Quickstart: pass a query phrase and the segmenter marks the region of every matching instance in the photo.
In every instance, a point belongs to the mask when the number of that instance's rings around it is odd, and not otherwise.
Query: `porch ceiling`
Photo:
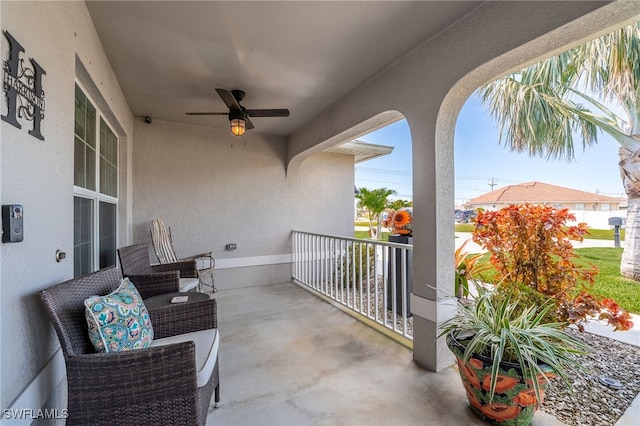
[[[245,90],[246,96],[243,105],[248,109],[271,108],[288,108],[292,112],[289,118],[254,118],[255,132],[286,136],[301,127],[395,61],[481,4],[477,1],[379,2],[294,2],[140,1],[85,1],[118,80],[134,115],[176,122],[226,129],[230,126],[225,116],[187,116],[184,112],[205,111],[226,111],[226,107],[214,91],[216,87]]]

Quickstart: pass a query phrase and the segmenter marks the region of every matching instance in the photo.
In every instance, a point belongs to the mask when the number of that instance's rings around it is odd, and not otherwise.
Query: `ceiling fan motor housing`
[[[247,118],[247,113],[242,109],[231,108],[228,115],[229,120],[239,119],[246,120]]]

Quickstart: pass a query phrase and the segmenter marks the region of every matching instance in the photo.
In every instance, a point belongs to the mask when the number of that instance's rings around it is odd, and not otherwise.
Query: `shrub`
[[[548,206],[524,204],[506,207],[498,211],[480,211],[476,219],[473,241],[480,244],[491,253],[490,261],[498,273],[499,289],[518,292],[525,303],[538,303],[543,299],[553,298],[557,308],[551,313],[549,320],[566,322],[577,325],[579,329],[583,330],[582,322],[590,316],[598,315],[617,330],[627,330],[633,326],[629,314],[619,309],[618,305],[611,299],[600,300],[589,293],[598,272],[596,266],[583,267],[576,265],[573,260],[576,256],[573,251],[572,241],[581,241],[588,232],[584,223],[568,227],[567,222],[576,220],[566,209],[558,209]]]
[[[364,284],[367,277],[374,278],[375,252],[373,245],[364,243],[354,243],[348,245],[346,250],[339,255],[339,264],[336,271],[335,282],[342,283],[350,287],[358,284],[362,278]]]

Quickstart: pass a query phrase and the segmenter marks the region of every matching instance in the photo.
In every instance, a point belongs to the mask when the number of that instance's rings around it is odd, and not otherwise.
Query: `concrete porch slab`
[[[468,409],[464,391],[457,372],[451,367],[437,374],[420,369],[412,360],[411,351],[340,311],[292,283],[221,291],[213,295],[218,301],[219,330],[221,334],[220,362],[221,401],[218,409],[211,408],[207,425],[310,425],[314,424],[341,425],[486,425]],[[540,412],[535,415],[534,426],[562,424],[548,414]]]

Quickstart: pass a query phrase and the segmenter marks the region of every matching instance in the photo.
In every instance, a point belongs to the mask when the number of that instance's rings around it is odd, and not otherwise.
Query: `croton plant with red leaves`
[[[582,324],[588,317],[597,316],[606,321],[617,330],[629,330],[633,325],[630,315],[621,309],[613,299],[600,299],[589,293],[599,269],[594,266],[584,267],[576,265],[573,261],[576,256],[573,250],[572,241],[581,242],[588,231],[585,223],[568,226],[568,222],[575,221],[575,216],[566,209],[559,209],[543,205],[521,204],[509,206],[497,211],[479,211],[475,223],[473,241],[481,245],[491,253],[490,261],[498,272],[499,286],[505,288],[530,290],[542,297],[555,299],[557,308],[553,319],[574,324],[582,331]]]

